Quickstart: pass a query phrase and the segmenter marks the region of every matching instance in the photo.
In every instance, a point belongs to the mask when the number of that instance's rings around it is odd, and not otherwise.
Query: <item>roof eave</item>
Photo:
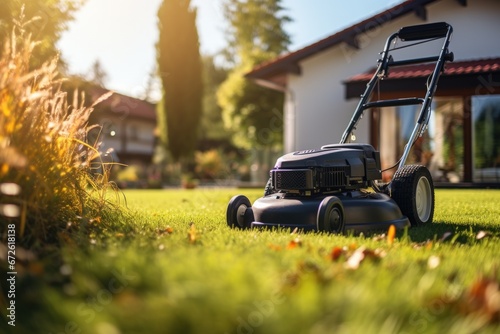
[[[244,76],[251,80],[260,79],[268,80],[274,76],[286,74],[293,74],[300,75],[301,73],[299,62],[311,56],[341,43],[345,43],[350,47],[358,49],[359,46],[357,37],[362,34],[373,30],[392,20],[412,12],[420,18],[425,21],[427,17],[425,6],[438,0],[407,0],[391,8],[377,14],[343,30],[310,45],[296,51],[288,53],[268,62],[258,65]],[[456,0],[460,3],[465,6],[466,0]]]

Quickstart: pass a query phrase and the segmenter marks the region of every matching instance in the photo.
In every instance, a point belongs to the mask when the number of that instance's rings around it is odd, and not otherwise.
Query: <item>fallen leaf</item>
[[[433,245],[433,242],[429,240],[426,241],[418,243],[414,243],[413,246],[414,249],[420,249],[422,248],[431,249]]]
[[[441,237],[439,241],[443,242],[444,241],[449,238],[449,237],[453,235],[453,233],[451,232],[445,232],[442,237]]]
[[[491,235],[489,232],[483,231],[479,231],[476,236],[476,239],[479,240],[480,240]]]
[[[394,241],[396,233],[396,229],[394,225],[390,225],[389,230],[388,228],[387,243],[390,245],[392,245]]]
[[[384,232],[383,234],[379,234],[374,236],[372,239],[374,241],[381,241],[386,239],[386,235]]]
[[[188,242],[192,244],[196,243],[198,235],[198,233],[193,222],[192,224],[191,222],[190,227],[190,228],[188,232]]]
[[[490,322],[500,322],[500,282],[496,278],[480,277],[474,281],[468,290],[464,292],[462,296],[457,301],[459,311],[467,314],[474,313],[482,315]]]
[[[168,226],[164,228],[162,228],[156,229],[156,231],[159,235],[168,234],[172,234],[174,230],[173,229],[172,227]]]
[[[437,256],[434,255],[430,256],[427,262],[427,265],[429,269],[433,269],[437,268],[440,264],[440,258]]]
[[[345,264],[345,268],[355,270],[359,268],[360,264],[366,259],[378,260],[382,258],[386,255],[385,251],[378,249],[374,250],[368,249],[364,246],[361,246],[348,258]]]
[[[346,268],[355,270],[359,268],[359,266],[363,260],[364,260],[365,256],[364,252],[366,248],[362,246],[356,250],[347,260],[345,264]]]
[[[301,247],[302,245],[302,241],[298,237],[294,239],[295,240],[290,241],[288,245],[287,244],[287,249],[293,249],[297,247]]]
[[[332,261],[336,261],[344,252],[342,248],[337,246],[333,248],[329,255],[329,257]]]

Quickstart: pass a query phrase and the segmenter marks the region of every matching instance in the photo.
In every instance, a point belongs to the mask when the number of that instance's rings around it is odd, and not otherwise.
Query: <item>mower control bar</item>
[[[375,108],[380,107],[402,106],[409,105],[414,105],[421,104],[425,101],[424,100],[423,98],[399,98],[401,99],[381,100],[377,101],[369,102],[363,105],[363,109]]]
[[[414,64],[418,64],[432,62],[436,62],[439,60],[439,56],[433,56],[429,57],[424,57],[420,58],[410,59],[395,61],[391,60],[388,62],[388,66],[392,67],[408,65]],[[449,52],[451,53],[447,53],[444,57],[445,61],[450,61],[451,63],[454,59],[454,55],[453,52]]]

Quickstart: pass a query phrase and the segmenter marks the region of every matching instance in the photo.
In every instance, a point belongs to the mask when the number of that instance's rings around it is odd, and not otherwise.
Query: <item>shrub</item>
[[[196,165],[195,170],[198,175],[203,179],[207,180],[211,180],[215,179],[220,176],[224,168],[223,160],[219,151],[214,149],[203,152],[195,152],[195,159]]]
[[[37,46],[24,31],[22,26],[18,26],[10,39],[3,42],[4,50],[0,59],[0,185],[13,185],[20,189],[19,193],[3,194],[0,198],[0,206],[4,208],[15,206],[19,208],[18,212],[11,210],[10,215],[5,213],[0,210],[0,220],[18,221],[18,236],[24,244],[42,243],[55,240],[58,233],[69,225],[78,227],[101,221],[100,217],[112,206],[105,196],[106,189],[110,184],[107,177],[110,167],[96,164],[100,157],[96,144],[85,143],[87,133],[90,129],[87,124],[92,107],[86,107],[76,101],[69,105],[65,93],[60,90],[61,80],[57,68],[57,58],[34,70],[29,70],[29,63],[33,48]],[[98,167],[105,171],[100,174],[91,174],[91,170]],[[6,224],[0,224],[0,229],[5,229]]]

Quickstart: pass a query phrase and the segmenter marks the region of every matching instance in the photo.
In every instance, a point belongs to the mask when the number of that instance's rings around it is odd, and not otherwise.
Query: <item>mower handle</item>
[[[415,140],[426,131],[431,111],[430,107],[440,74],[443,72],[445,62],[449,61],[453,61],[453,53],[448,51],[448,47],[453,30],[452,26],[445,22],[434,23],[404,27],[389,37],[382,52],[382,57],[378,62],[378,67],[374,74],[368,83],[364,92],[348,125],[341,138],[340,144],[344,144],[348,142],[348,138],[355,128],[365,109],[376,107],[393,106],[422,103],[417,122],[409,139],[399,163],[399,168],[404,166],[410,150]],[[425,97],[393,100],[377,101],[368,102],[371,98],[374,89],[378,82],[386,76],[389,67],[422,63],[428,62],[436,62],[434,69],[428,80]],[[394,50],[390,49],[392,43],[396,38],[405,41],[427,40],[422,42],[425,43],[439,38],[444,38],[443,44],[438,56],[394,61],[389,53]],[[407,46],[413,46],[421,43],[414,43]]]
[[[439,22],[435,23],[425,24],[404,27],[399,30],[397,34],[400,40],[405,41],[413,41],[426,39],[439,38],[447,37],[446,36],[451,26],[445,22]]]

